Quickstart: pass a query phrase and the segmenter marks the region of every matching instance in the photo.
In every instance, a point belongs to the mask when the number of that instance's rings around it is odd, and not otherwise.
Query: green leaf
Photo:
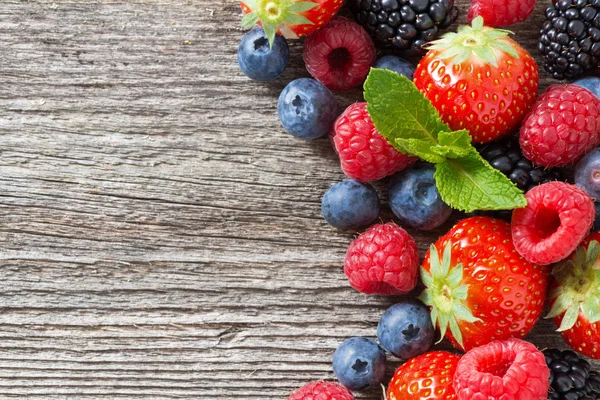
[[[440,339],[437,343],[441,342],[445,336],[450,318],[454,319],[454,317],[449,314],[443,313],[439,313],[438,316],[438,320],[440,331]]]
[[[245,14],[242,19],[241,25],[243,29],[249,29],[253,27],[258,21],[259,19],[258,15],[254,12],[247,14]]]
[[[458,159],[449,159],[442,163],[436,164],[436,170],[434,176],[438,190],[443,201],[454,208],[468,212],[481,209],[490,210],[512,209],[526,206],[527,203],[522,191],[517,188],[508,178],[499,171],[491,167],[474,149],[468,156]]]
[[[439,258],[439,254],[437,249],[434,244],[430,244],[430,270],[431,274],[434,278],[441,275],[441,268]]]
[[[257,5],[256,0],[243,0],[242,3],[244,4],[250,9],[254,11],[257,9]]]
[[[289,6],[288,11],[291,12],[304,12],[312,9],[318,6],[318,4],[314,2],[308,2],[302,1],[300,2],[296,2]]]
[[[600,304],[599,300],[597,296],[589,296],[581,303],[581,307],[583,312],[590,323],[595,323],[600,321]]]
[[[380,69],[372,69],[364,85],[365,98],[368,103],[368,112],[380,134],[387,138],[390,143],[403,153],[407,153],[408,149],[397,143],[396,139],[416,139],[427,142],[433,145],[437,144],[437,134],[442,131],[451,131],[447,125],[443,123],[436,109],[415,86],[408,78],[391,71]]]
[[[426,287],[431,287],[433,284],[433,278],[431,274],[423,268],[421,266],[420,271],[420,276],[423,283]]]
[[[504,52],[517,59],[519,59],[520,58],[518,53],[514,47],[510,44],[502,41],[497,41],[492,44],[493,49],[494,48],[500,50]]]
[[[285,22],[289,25],[313,25],[314,23],[310,20],[302,15],[293,13],[291,13],[286,17]]]
[[[462,264],[458,264],[457,266],[452,269],[448,275],[447,280],[451,287],[456,287],[456,288],[460,287],[460,283],[462,282],[463,276],[463,268]],[[454,297],[454,293],[453,291],[453,295]]]
[[[600,256],[600,246],[598,242],[599,241],[594,240],[589,243],[587,251],[586,264],[588,267],[593,268],[598,262],[598,260]]]
[[[549,312],[545,318],[548,319],[556,317],[560,315],[566,311],[569,307],[573,305],[574,301],[573,299],[569,298],[568,294],[562,294],[558,296],[557,295],[557,299],[552,306]]]
[[[454,315],[460,319],[470,323],[473,323],[479,321],[483,321],[479,318],[475,317],[469,309],[460,302],[456,302],[453,309]]]
[[[263,29],[268,39],[271,49],[274,42],[275,37],[277,28],[275,25],[266,23],[263,22]]]
[[[406,153],[412,155],[418,155],[418,157],[428,162],[433,163],[439,163],[445,161],[445,157],[434,151],[434,147],[438,145],[432,145],[432,143],[428,141],[416,139],[396,139],[396,143],[400,149],[401,148],[406,149]]]
[[[462,334],[459,328],[457,323],[456,318],[450,318],[450,329],[452,334],[454,338],[463,349],[464,349],[463,339],[462,338]]]
[[[579,315],[579,304],[572,304],[567,310],[564,315],[559,328],[557,331],[562,332],[571,329],[575,324]]]
[[[471,140],[471,136],[467,130],[458,130],[460,131],[448,132],[440,132],[438,135],[438,139],[439,145],[435,147],[434,151],[436,152],[440,151],[447,158],[461,158],[469,155],[472,151]]]

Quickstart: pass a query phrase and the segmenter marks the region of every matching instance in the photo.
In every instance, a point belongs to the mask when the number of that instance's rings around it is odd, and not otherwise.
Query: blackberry
[[[491,166],[499,170],[504,174],[523,191],[527,191],[537,185],[551,181],[561,180],[565,179],[561,170],[557,168],[551,168],[547,169],[543,167],[533,165],[528,159],[523,156],[519,143],[519,136],[510,136],[479,147],[479,151],[484,159],[488,161]]]
[[[441,30],[450,26],[458,17],[458,10],[454,5],[454,0],[350,0],[350,6],[355,16],[356,21],[366,29],[380,47],[392,47],[403,50],[408,50],[413,54],[424,54],[423,45],[437,38]]]
[[[555,349],[547,349],[543,351],[547,364],[550,369],[550,388],[548,394],[548,400],[596,400],[600,399],[600,374],[596,371],[592,371],[589,363],[574,352],[569,350],[563,351]]]
[[[558,0],[555,5],[551,3],[545,10],[546,19],[541,27],[538,48],[545,58],[545,69],[556,79],[573,79],[594,68],[600,64],[600,0]]]

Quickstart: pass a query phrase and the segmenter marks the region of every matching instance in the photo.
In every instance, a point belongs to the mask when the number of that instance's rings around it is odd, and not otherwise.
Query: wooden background
[[[364,296],[349,288],[341,268],[346,247],[355,234],[332,229],[320,218],[320,199],[325,190],[343,177],[327,138],[308,143],[294,139],[280,129],[275,109],[277,96],[288,81],[306,75],[301,58],[301,46],[293,43],[291,65],[283,77],[271,85],[250,81],[241,74],[236,63],[240,13],[237,1],[179,0],[145,1],[0,1],[0,397],[42,399],[284,399],[295,388],[311,380],[333,378],[329,361],[336,346],[347,337],[358,335],[374,337],[379,316],[395,300]],[[517,39],[537,56],[535,46],[544,6],[540,1],[536,15],[515,28]],[[539,346],[564,346],[548,321],[538,325],[530,339]],[[422,254],[431,241],[450,227],[451,222],[432,234],[415,233]],[[337,98],[344,106],[361,98],[360,89]],[[375,390],[357,398],[378,399],[382,391]],[[400,362],[389,360],[390,375]],[[391,218],[386,208],[380,217]]]

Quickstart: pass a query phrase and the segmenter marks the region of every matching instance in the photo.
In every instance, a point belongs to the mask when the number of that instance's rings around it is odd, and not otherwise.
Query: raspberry
[[[390,223],[373,225],[350,244],[346,256],[344,264],[344,271],[349,280],[350,285],[357,290],[366,294],[393,295],[399,295],[408,293],[416,286],[418,274],[419,258],[418,250],[414,239],[403,229],[391,221]]]
[[[505,341],[495,341],[471,350],[460,358],[454,377],[454,386],[459,400],[541,400],[546,399],[549,386],[550,371],[546,364],[544,355],[534,345],[519,339],[513,338]]]
[[[581,189],[576,186],[561,182],[549,182],[536,187],[527,192],[526,197],[528,203],[526,207],[514,210],[511,223],[512,237],[517,251],[527,260],[536,264],[545,265],[560,261],[568,256],[578,245],[590,230],[595,219],[595,210],[593,200]]]
[[[586,153],[600,144],[600,100],[590,91],[576,85],[570,84],[566,85],[552,85],[540,96],[530,112],[525,118],[520,131],[520,142],[524,155],[530,160],[539,165],[546,166],[562,166],[575,162]]]
[[[298,389],[291,394],[288,400],[354,400],[354,398],[350,391],[344,387],[338,384],[331,382],[319,381],[317,382],[312,382]]]
[[[401,170],[413,163],[416,159],[399,152],[377,131],[367,111],[367,102],[351,104],[338,118],[335,124],[332,140],[339,155],[343,172],[348,176],[362,182],[377,180]]]
[[[529,15],[534,11],[535,0],[472,0],[468,13],[468,21],[471,22],[476,16],[482,16],[486,26],[498,27],[511,25],[526,20]]]
[[[371,66],[375,60],[376,52],[372,39],[362,27],[349,19],[339,17],[334,19],[318,31],[308,36],[304,44],[304,51],[303,55],[307,70],[315,78],[332,90],[341,91],[346,91],[361,84],[369,72]]]

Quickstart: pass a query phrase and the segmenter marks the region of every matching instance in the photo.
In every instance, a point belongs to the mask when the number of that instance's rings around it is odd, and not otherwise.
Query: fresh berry
[[[524,21],[533,13],[535,6],[535,0],[471,0],[470,7],[468,13],[468,21],[471,22],[476,16],[482,16],[487,26],[499,27],[511,25]]]
[[[422,230],[431,230],[436,228],[445,222],[452,213],[452,209],[442,201],[436,186],[434,177],[435,167],[431,164],[423,163],[419,163],[396,174],[391,181],[388,188],[389,205],[394,214],[400,219],[402,223],[411,227]]]
[[[392,222],[384,224],[375,224],[356,238],[348,248],[344,263],[344,271],[349,280],[350,285],[357,290],[365,294],[398,295],[409,293],[416,285],[418,276],[419,256],[415,241],[406,231]]]
[[[527,192],[526,197],[528,203],[525,208],[514,209],[511,222],[512,236],[516,250],[526,259],[531,262],[542,265],[546,265],[557,262],[567,257],[577,246],[589,231],[592,226],[595,216],[595,210],[593,201],[584,191],[576,186],[561,182],[549,182],[536,187]]]
[[[600,148],[596,148],[587,154],[576,164],[574,172],[575,182],[576,185],[586,191],[586,193],[596,201],[600,200]]]
[[[466,351],[494,340],[502,340],[514,337],[523,338],[536,323],[543,310],[548,282],[548,274],[545,268],[528,262],[516,252],[511,238],[510,225],[503,221],[485,217],[471,217],[460,222],[434,244],[426,254],[422,267],[421,276],[426,288],[419,298],[432,309],[431,313],[434,324],[439,326],[442,336],[448,338],[455,347]]]
[[[580,357],[574,352],[569,350],[561,351],[557,349],[547,349],[543,351],[547,365],[550,369],[550,386],[547,398],[550,400],[594,400],[600,398],[600,375],[597,371],[591,370],[590,364],[584,359]]]
[[[600,100],[588,90],[576,85],[552,85],[540,96],[529,114],[525,117],[520,132],[520,143],[525,157],[537,164],[548,167],[568,165],[576,161],[589,151],[600,144]]]
[[[312,382],[298,389],[291,394],[288,400],[354,400],[354,397],[348,389],[343,386],[332,382],[319,381],[317,382]]]
[[[587,89],[591,91],[595,96],[600,98],[600,77],[593,77],[592,76],[588,77],[582,78],[576,81],[572,82],[572,84],[580,86]]]
[[[349,19],[339,17],[334,19],[321,29],[311,34],[305,41],[303,55],[307,70],[315,78],[332,90],[341,91],[347,91],[361,84],[367,75],[375,59],[376,51],[372,40],[362,27]]]
[[[414,75],[415,67],[413,64],[397,56],[391,55],[388,55],[378,58],[373,67],[375,68],[386,69],[407,77],[408,79],[412,80]]]
[[[399,358],[406,360],[427,352],[432,345],[435,333],[428,308],[419,301],[415,300],[405,300],[388,308],[381,318],[377,330],[377,335],[379,342],[383,348]]]
[[[600,53],[600,4],[598,0],[585,1],[581,0],[560,0],[555,4],[549,4],[545,11],[545,20],[540,31],[538,49],[544,56],[544,68],[556,79],[573,79],[588,71],[592,70],[598,65]]]
[[[270,47],[266,36],[264,32],[261,28],[256,28],[244,35],[238,49],[238,63],[242,72],[252,79],[260,81],[270,81],[275,79],[281,75],[287,66],[289,58],[289,49],[286,40],[278,34],[275,39],[272,47]]]
[[[351,104],[339,117],[335,123],[334,130],[333,142],[340,159],[342,171],[348,176],[359,181],[374,181],[401,170],[413,163],[415,159],[397,151],[376,129],[367,111],[367,102]]]
[[[548,318],[553,318],[567,344],[575,350],[591,358],[600,359],[600,232],[594,232],[587,237],[570,257],[564,262],[556,265],[553,269],[553,280],[551,284],[550,299],[550,310]]]
[[[532,344],[519,339],[512,338],[505,341],[495,341],[472,350],[463,355],[458,363],[454,379],[454,386],[458,400],[545,400],[548,392],[550,371],[546,364],[544,354]]]
[[[277,108],[278,113],[281,123],[285,130],[294,136],[301,139],[310,140],[327,135],[336,119],[337,115],[337,104],[335,98],[329,89],[319,82],[315,80],[307,78],[300,78],[289,83],[284,89],[279,97]]]
[[[241,0],[240,4],[243,11],[246,14],[242,20],[242,27],[247,29],[258,23],[264,28],[270,43],[273,43],[276,32],[278,32],[289,38],[296,38],[308,35],[313,32],[319,29],[328,22],[337,12],[344,2],[343,0],[249,0]]]
[[[533,163],[523,156],[519,143],[519,136],[509,136],[485,145],[478,149],[483,158],[489,162],[491,166],[499,170],[504,174],[523,191],[527,191],[540,184],[552,181],[562,181],[564,177],[561,170],[557,168],[546,168],[533,165]]]
[[[333,371],[340,383],[353,391],[360,391],[372,386],[379,384],[383,379],[386,368],[386,359],[384,351],[377,343],[370,339],[362,337],[354,337],[346,340],[337,348],[333,356]]]
[[[378,217],[380,205],[379,198],[376,191],[371,185],[353,180],[345,180],[335,184],[329,188],[323,197],[321,207],[323,216],[328,223],[336,228],[343,229],[357,228],[369,225]]]
[[[443,119],[453,130],[468,129],[475,143],[486,143],[509,133],[519,124],[534,102],[537,95],[539,78],[537,65],[529,53],[508,36],[510,32],[483,26],[482,18],[478,17],[473,20],[473,27],[463,26],[455,33],[446,34],[429,46],[430,50],[417,66],[414,82],[417,87],[433,103]]]
[[[458,363],[460,359],[459,355],[441,351],[434,351],[411,359],[399,367],[396,371],[389,385],[387,392],[387,400],[418,400],[416,399],[454,400],[457,398],[453,387],[453,378]]]
[[[413,54],[421,54],[425,52],[423,46],[438,37],[441,30],[448,28],[457,18],[459,13],[452,0],[350,0],[350,6],[358,23],[364,27],[380,46],[406,50]]]

